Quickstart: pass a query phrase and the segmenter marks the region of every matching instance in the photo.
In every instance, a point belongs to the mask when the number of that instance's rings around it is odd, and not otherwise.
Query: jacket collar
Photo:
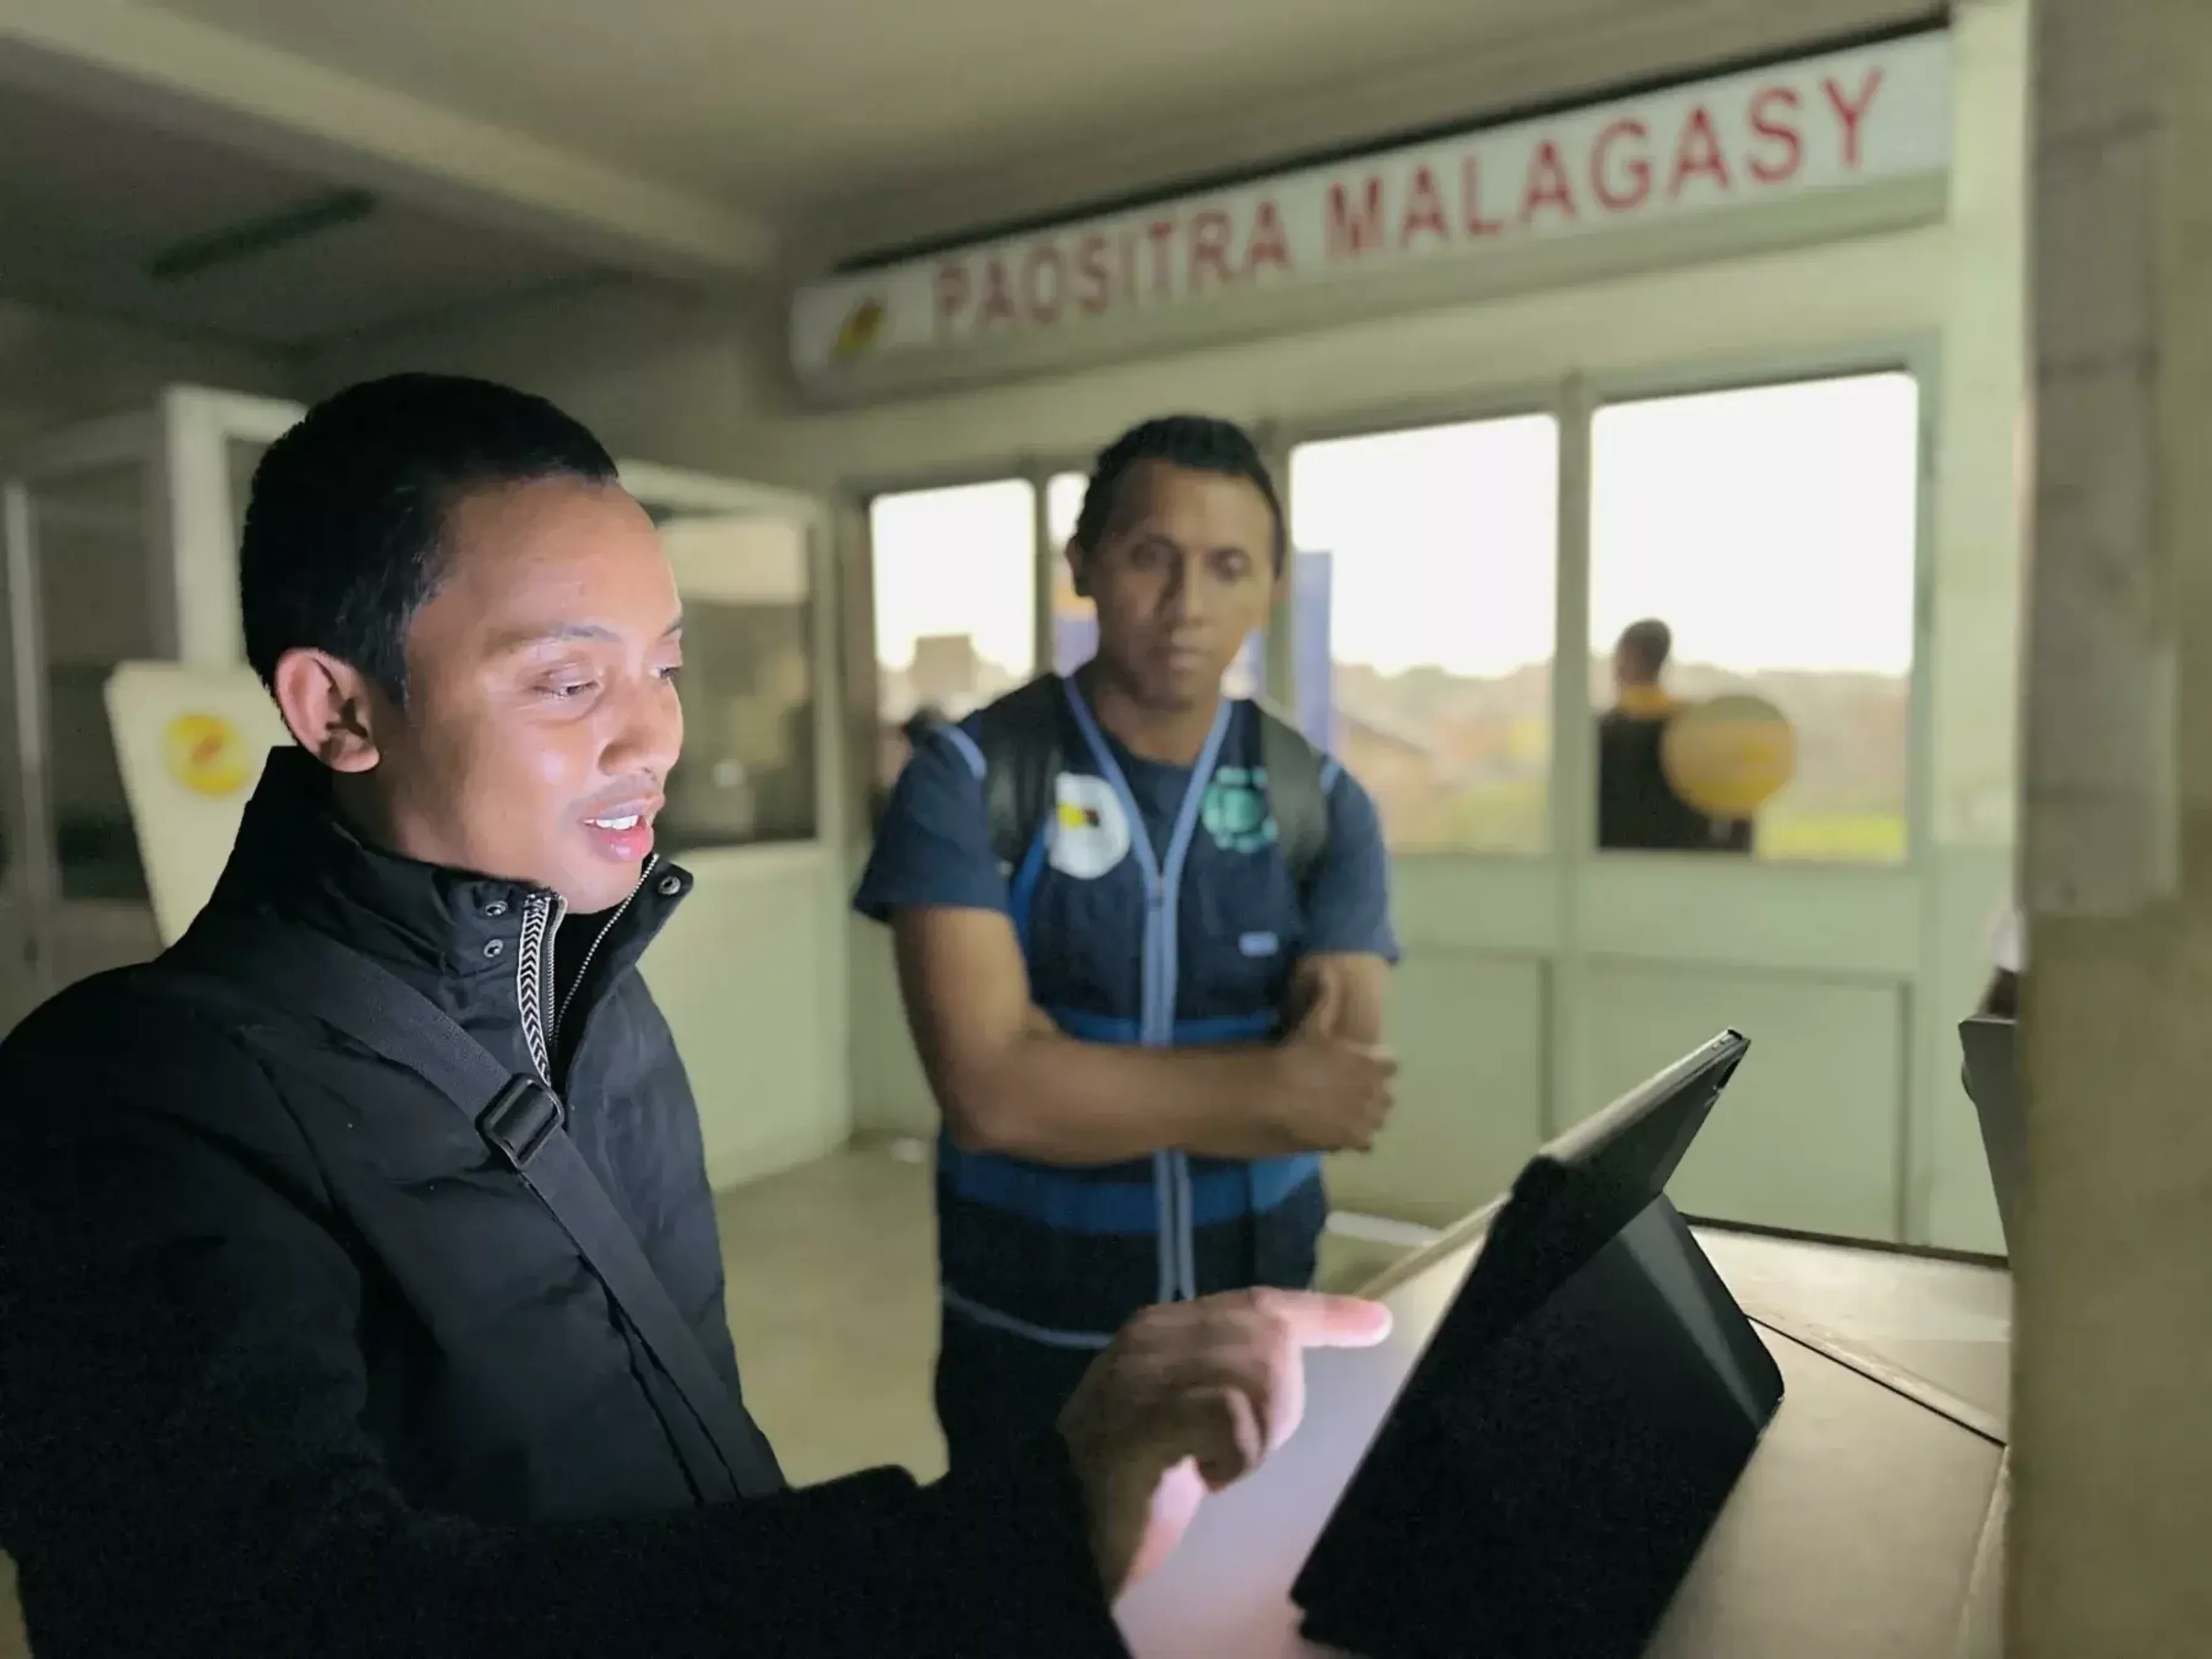
[[[565,918],[557,896],[525,884],[423,863],[367,843],[343,820],[334,804],[328,770],[304,750],[288,746],[270,753],[210,907],[271,914],[330,935],[386,968],[469,1026],[518,1024],[532,1058],[549,1073],[558,1000],[568,977],[553,973],[556,935],[562,952],[589,951],[595,981],[602,984],[642,953],[690,884],[689,874],[664,860],[649,860],[639,889],[624,906],[604,917]]]

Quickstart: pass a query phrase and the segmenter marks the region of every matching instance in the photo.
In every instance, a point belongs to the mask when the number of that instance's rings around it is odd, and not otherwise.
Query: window
[[[670,776],[660,831],[669,851],[811,838],[817,831],[817,757],[809,549],[803,525],[764,516],[656,514],[684,607],[684,665],[681,683],[686,727],[684,758]]]
[[[1036,537],[1033,486],[1021,479],[1006,479],[973,485],[885,495],[872,501],[870,513],[879,712],[878,779],[886,787],[904,763],[907,726],[918,714],[956,720],[1026,681],[1036,671]]]
[[[1065,550],[1075,532],[1089,479],[1084,473],[1060,473],[1048,480],[1047,497],[1048,532],[1055,555],[1053,609],[1054,668],[1057,673],[1071,673],[1096,653],[1097,629],[1094,605],[1076,594]],[[1264,681],[1264,629],[1249,639],[1223,678],[1224,690],[1233,698],[1259,696]]]
[[[1329,744],[1375,798],[1390,848],[1400,852],[1535,853],[1546,848],[1557,519],[1558,425],[1550,416],[1528,416],[1307,444],[1293,452],[1290,495],[1298,568],[1300,702],[1308,703],[1310,680],[1324,678]],[[1327,616],[1326,635],[1308,628],[1307,608]]]
[[[158,655],[146,566],[146,469],[137,459],[42,478],[32,487],[33,526],[38,561],[38,623],[46,658],[52,830],[61,897],[66,900],[146,900],[148,890],[105,699],[106,681],[118,663]]]
[[[1075,532],[1089,479],[1082,473],[1060,473],[1049,478],[1047,494],[1048,536],[1054,556],[1052,620],[1054,672],[1070,674],[1094,654],[1096,644],[1095,606],[1076,594],[1066,550]]]
[[[1779,713],[1795,750],[1795,776],[1757,805],[1699,816],[1705,846],[1775,859],[1881,862],[1905,857],[1917,535],[1917,386],[1909,374],[1887,373],[1619,403],[1599,410],[1593,428],[1590,583],[1594,699],[1612,718],[1601,726],[1601,845],[1680,851],[1680,811],[1666,803],[1682,763],[1674,756],[1656,765],[1661,729],[1721,697],[1756,699]],[[1648,652],[1632,642],[1615,656],[1625,631],[1640,622],[1663,623],[1672,646],[1656,685],[1641,685]],[[1722,793],[1754,802],[1763,787],[1723,745],[1707,753]]]

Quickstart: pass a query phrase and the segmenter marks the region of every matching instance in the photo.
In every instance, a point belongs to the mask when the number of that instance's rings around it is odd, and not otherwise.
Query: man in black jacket
[[[0,1544],[13,1554],[39,1659],[102,1656],[1089,1654],[1119,1652],[1109,1599],[1173,1543],[1203,1486],[1237,1478],[1292,1425],[1299,1346],[1378,1336],[1380,1310],[1320,1297],[1239,1297],[1148,1311],[1103,1356],[1054,1434],[1012,1460],[924,1489],[892,1470],[792,1492],[741,1410],[696,1110],[678,1054],[635,967],[690,882],[652,852],[653,819],[680,744],[678,599],[651,526],[592,437],[545,403],[479,382],[411,375],[357,387],[321,405],[269,451],[257,475],[240,561],[246,647],[300,747],[273,755],[210,909],[162,961],[76,986],[0,1046]],[[333,949],[396,980],[541,1099],[565,1102],[566,1139],[633,1240],[742,1443],[718,1436],[658,1334],[516,1169],[444,1091],[428,1050],[390,1051],[330,988],[270,971]]]

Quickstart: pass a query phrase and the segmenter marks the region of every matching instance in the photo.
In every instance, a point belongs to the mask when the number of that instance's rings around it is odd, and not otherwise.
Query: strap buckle
[[[534,1078],[519,1075],[512,1078],[476,1121],[481,1137],[518,1173],[526,1170],[562,1124],[564,1114],[560,1100]]]

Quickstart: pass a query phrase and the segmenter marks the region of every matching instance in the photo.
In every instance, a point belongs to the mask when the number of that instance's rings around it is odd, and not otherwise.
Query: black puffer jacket
[[[39,1659],[84,1656],[690,1655],[1119,1652],[1085,1547],[1073,1480],[1055,1442],[1018,1466],[924,1490],[892,1471],[743,1504],[702,1504],[672,1437],[697,1430],[560,1228],[430,1085],[325,1027],[228,993],[211,998],[159,963],[83,983],[45,1007],[0,1047],[0,1544],[13,1554]],[[689,884],[674,866],[658,866],[614,917],[563,920],[550,894],[419,865],[364,848],[330,813],[322,769],[292,750],[273,756],[211,909],[269,913],[331,935],[407,980],[518,1071],[550,1077],[569,1104],[571,1132],[733,1391],[738,1386],[696,1109],[678,1057],[635,965]],[[173,963],[222,975],[198,929],[173,952]]]

